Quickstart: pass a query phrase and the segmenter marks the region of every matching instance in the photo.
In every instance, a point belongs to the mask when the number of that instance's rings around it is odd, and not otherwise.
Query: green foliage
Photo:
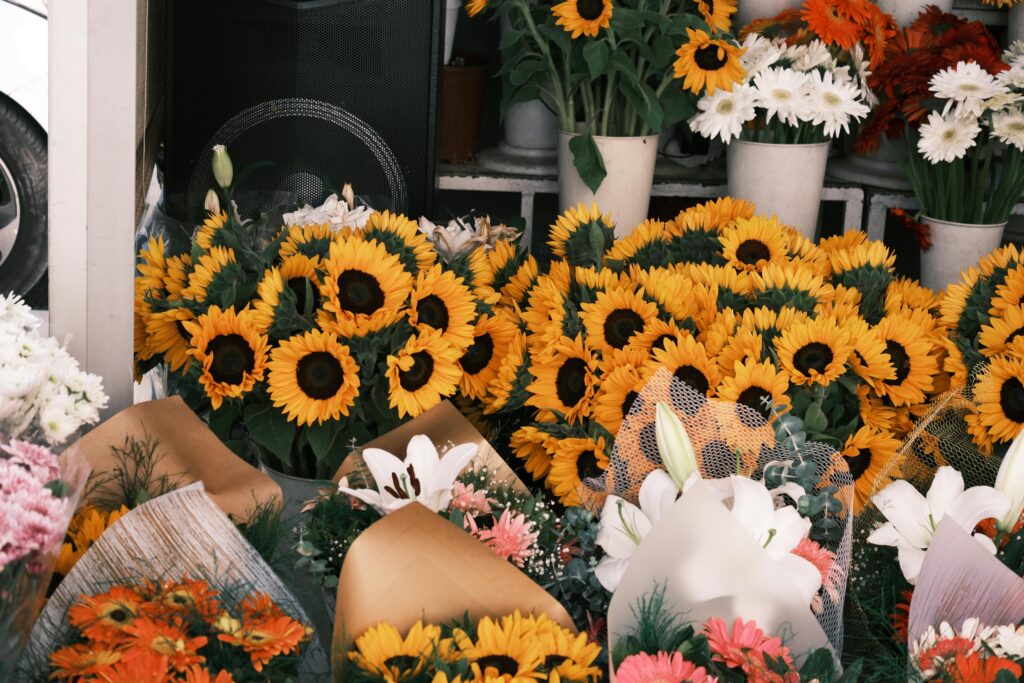
[[[157,474],[157,469],[163,457],[159,452],[159,441],[147,431],[141,440],[131,436],[126,436],[123,445],[110,447],[115,464],[109,471],[91,476],[86,487],[86,497],[98,508],[110,511],[119,509],[123,506],[132,509],[154,498],[179,488],[184,473],[171,473]]]

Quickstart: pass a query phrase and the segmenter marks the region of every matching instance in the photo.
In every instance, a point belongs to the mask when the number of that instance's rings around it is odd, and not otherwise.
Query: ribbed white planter
[[[541,100],[537,99],[516,104],[509,108],[503,123],[504,142],[511,147],[529,150],[555,150],[558,144],[558,134],[557,117]]]
[[[1010,7],[1008,11],[1007,44],[1012,45],[1014,41],[1024,40],[1024,4],[1019,3]]]
[[[912,23],[927,5],[935,5],[943,12],[952,12],[953,0],[878,0],[877,5],[884,12],[891,14],[898,26],[904,27]]]
[[[737,11],[732,18],[732,32],[736,35],[743,26],[756,19],[772,17],[784,10],[800,8],[803,4],[802,0],[743,0],[738,3]]]
[[[981,225],[957,223],[935,219],[925,216],[921,221],[929,227],[932,246],[928,249],[921,252],[921,283],[935,291],[943,290],[949,284],[958,280],[963,270],[976,264],[980,258],[997,248],[1001,243],[1006,223]]]
[[[621,237],[629,235],[633,229],[647,219],[657,153],[658,135],[635,137],[609,137],[595,136],[595,141],[603,157],[607,175],[595,195],[580,178],[573,162],[573,156],[568,143],[576,134],[559,131],[558,155],[560,211],[564,211],[581,203],[588,206],[596,202],[602,213],[609,213],[616,224],[615,235]]]
[[[772,144],[734,140],[729,144],[727,154],[727,177],[729,195],[753,202],[759,214],[775,215],[781,222],[795,228],[808,239],[815,239],[820,204],[830,143],[802,144]]]

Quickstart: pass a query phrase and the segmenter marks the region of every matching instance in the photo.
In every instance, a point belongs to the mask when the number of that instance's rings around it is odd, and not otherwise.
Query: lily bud
[[[216,145],[213,147],[212,166],[212,170],[215,178],[219,186],[225,189],[231,186],[233,178],[233,167],[231,159],[224,145]]]
[[[683,424],[670,408],[664,403],[658,403],[656,409],[656,439],[661,459],[673,481],[682,491],[688,479],[695,473],[699,472],[695,451]]]
[[[1024,510],[1024,432],[1020,432],[1011,444],[1000,466],[996,479],[994,488],[1004,493],[1011,501],[1010,508],[1006,515],[997,521],[997,526],[1001,532],[1009,532],[1013,529]]]
[[[221,214],[221,208],[219,198],[215,190],[213,189],[209,189],[205,197],[204,204],[204,210],[213,214]]]
[[[342,197],[346,203],[349,209],[355,208],[354,207],[355,200],[353,186],[349,183],[345,183],[342,190]]]

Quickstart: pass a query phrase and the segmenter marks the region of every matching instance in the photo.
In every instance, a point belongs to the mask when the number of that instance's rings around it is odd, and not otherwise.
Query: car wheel
[[[0,96],[0,295],[11,291],[24,296],[39,280],[47,268],[47,145],[45,134],[33,120],[14,103]]]

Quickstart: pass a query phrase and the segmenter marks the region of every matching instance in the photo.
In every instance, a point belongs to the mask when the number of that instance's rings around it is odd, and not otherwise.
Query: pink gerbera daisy
[[[716,678],[708,675],[705,669],[683,659],[682,653],[676,652],[670,654],[662,651],[654,655],[642,653],[626,657],[616,670],[616,680],[621,683],[716,683]]]
[[[833,601],[838,601],[839,597],[838,585],[843,576],[843,569],[835,560],[835,554],[805,536],[791,553],[808,561],[816,567],[821,574],[822,584]]]
[[[491,510],[490,500],[488,499],[486,490],[476,490],[473,484],[467,486],[461,482],[457,482],[454,486],[452,491],[453,495],[451,505],[452,509],[457,509],[467,514],[473,515],[490,514]]]
[[[472,517],[466,517],[471,533],[481,540],[497,555],[521,568],[526,562],[534,553],[533,547],[540,533],[535,531],[533,522],[527,520],[524,514],[512,515],[509,509],[505,509],[496,523],[492,528],[479,529]]]
[[[754,621],[744,623],[739,617],[734,621],[731,635],[724,621],[718,618],[711,618],[705,625],[705,632],[713,658],[731,668],[743,668],[745,672],[752,664],[760,668],[766,656],[790,662],[789,651],[778,637],[766,637],[763,631],[759,629]]]

